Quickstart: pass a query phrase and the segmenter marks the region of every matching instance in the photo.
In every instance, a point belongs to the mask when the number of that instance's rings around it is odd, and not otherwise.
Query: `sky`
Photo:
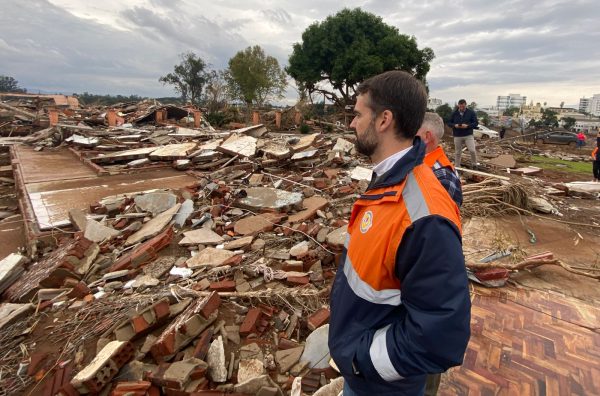
[[[541,0],[534,2],[515,0],[393,1],[385,0],[351,1],[308,0],[302,1],[245,0],[109,0],[95,1],[73,0],[0,0],[0,75],[12,76],[31,92],[118,94],[157,97],[177,95],[172,88],[161,84],[157,78],[172,71],[182,52],[192,51],[201,57],[215,69],[223,69],[235,53],[251,45],[260,45],[266,53],[277,58],[281,66],[286,65],[294,43],[301,41],[302,32],[311,24],[337,12],[342,8],[360,7],[381,17],[385,23],[397,27],[401,33],[417,37],[418,47],[431,47],[436,55],[427,78],[431,96],[453,104],[461,98],[483,105],[494,105],[498,95],[520,94],[535,102],[547,102],[548,106],[577,105],[581,97],[589,97],[600,92],[600,9],[597,0]],[[283,103],[292,104],[297,100],[297,93],[291,86]]]

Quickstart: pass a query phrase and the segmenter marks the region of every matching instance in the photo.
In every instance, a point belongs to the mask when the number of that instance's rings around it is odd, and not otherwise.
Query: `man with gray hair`
[[[424,117],[424,120],[417,134],[426,145],[426,154],[423,162],[428,166],[431,167],[435,175],[454,201],[460,207],[463,201],[461,183],[452,164],[445,154],[443,149],[439,143],[444,133],[444,124],[442,119],[438,114],[427,112]]]

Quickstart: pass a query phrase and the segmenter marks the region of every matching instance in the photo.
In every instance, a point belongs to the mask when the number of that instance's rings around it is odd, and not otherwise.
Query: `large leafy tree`
[[[573,117],[563,117],[562,120],[564,124],[563,123],[563,127],[567,130],[571,130],[576,123],[577,120]]]
[[[548,127],[558,127],[558,113],[548,109],[543,109],[545,110],[542,110],[541,124]]]
[[[355,103],[355,90],[362,81],[374,75],[391,70],[403,70],[409,72],[425,83],[430,64],[434,57],[433,49],[427,48],[419,49],[415,37],[400,34],[397,28],[384,23],[380,17],[357,8],[343,10],[321,22],[315,22],[302,33],[302,42],[294,44],[286,72],[295,79],[300,88],[307,89],[309,93],[320,93],[339,106]]]
[[[448,103],[444,103],[444,104],[437,107],[435,111],[446,123],[449,120],[453,110]]]
[[[215,112],[225,107],[228,97],[227,83],[225,79],[225,71],[213,71],[210,72],[210,76],[204,90],[204,98],[203,102],[207,108],[209,112]]]
[[[483,111],[476,111],[476,114],[478,118],[483,125],[488,126],[490,123],[489,114]]]
[[[26,92],[26,90],[18,86],[18,81],[16,80],[12,77],[8,76],[0,75],[0,92],[17,92],[22,93]]]
[[[503,115],[506,116],[515,116],[519,114],[520,110],[520,108],[519,107],[511,106],[504,110]]]
[[[195,104],[199,104],[204,86],[211,79],[211,74],[208,70],[208,65],[199,57],[192,52],[180,53],[181,63],[174,66],[173,72],[159,78],[159,81],[166,85],[173,85],[176,92],[180,94],[184,102],[188,100]]]
[[[225,77],[232,97],[240,100],[248,105],[262,106],[269,100],[283,97],[287,84],[286,75],[280,66],[276,58],[265,54],[264,50],[257,45],[238,52],[230,59],[228,64],[229,68],[225,72]]]

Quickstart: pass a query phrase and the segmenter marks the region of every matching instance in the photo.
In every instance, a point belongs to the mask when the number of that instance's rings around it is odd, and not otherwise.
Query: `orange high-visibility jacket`
[[[446,155],[442,147],[439,145],[436,149],[426,154],[424,159],[424,163],[430,167],[436,169],[443,167],[448,167],[454,171],[455,168]]]
[[[330,353],[352,390],[359,394],[404,395],[418,394],[424,386],[426,373],[439,373],[462,362],[470,334],[470,301],[460,233],[461,226],[458,208],[438,181],[429,166],[423,163],[425,145],[417,138],[411,150],[394,165],[392,169],[376,179],[354,205],[348,227],[348,237],[332,289],[329,340]]]

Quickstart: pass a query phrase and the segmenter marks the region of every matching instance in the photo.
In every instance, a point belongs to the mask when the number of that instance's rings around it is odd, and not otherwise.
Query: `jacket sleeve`
[[[469,125],[470,128],[477,128],[478,124],[478,122],[476,114],[474,110],[471,110],[471,115]]]
[[[597,147],[592,151],[591,156],[593,160],[596,160],[596,154],[598,150],[598,147]]]
[[[361,337],[354,362],[360,374],[367,378],[389,381],[430,373],[439,373],[462,363],[470,335],[470,299],[460,233],[448,220],[438,216],[428,216],[417,221],[406,231],[397,253],[396,270],[402,285],[402,308],[394,321]]]

